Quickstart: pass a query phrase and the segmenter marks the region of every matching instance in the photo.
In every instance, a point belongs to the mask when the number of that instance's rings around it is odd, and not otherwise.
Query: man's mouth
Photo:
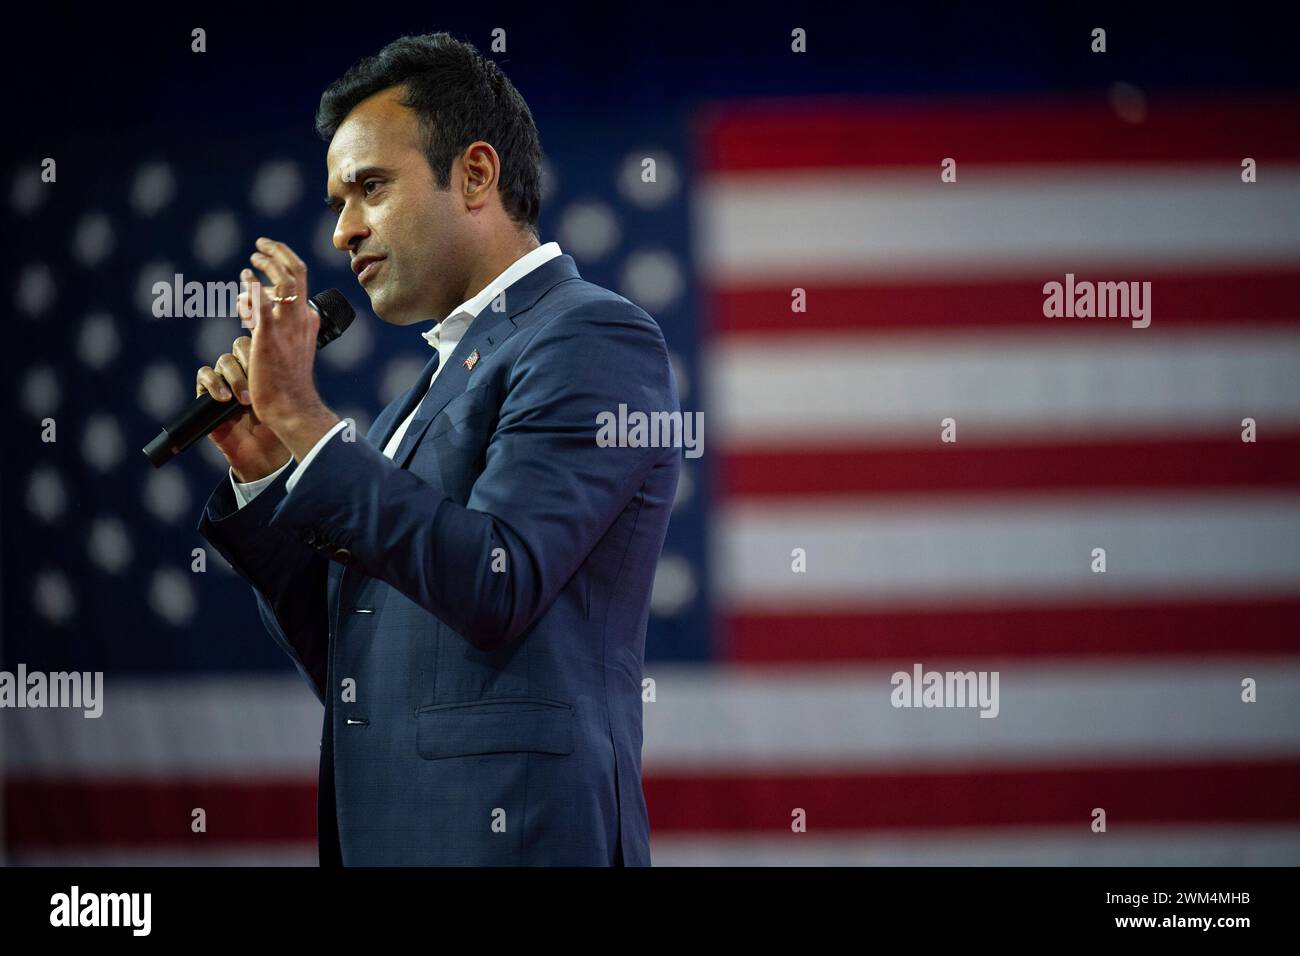
[[[357,276],[359,282],[363,285],[373,277],[383,262],[385,257],[379,257],[366,255],[354,260],[352,264],[353,271]]]

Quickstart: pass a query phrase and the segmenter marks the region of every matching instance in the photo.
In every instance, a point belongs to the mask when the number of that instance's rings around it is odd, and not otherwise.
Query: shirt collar
[[[520,257],[486,285],[480,292],[465,302],[432,328],[421,335],[436,350],[441,338],[464,330],[502,291],[544,263],[560,255],[561,251],[557,242],[552,241],[541,245]]]

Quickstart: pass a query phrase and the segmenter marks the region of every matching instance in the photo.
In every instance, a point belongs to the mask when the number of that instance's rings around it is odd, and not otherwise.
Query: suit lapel
[[[428,390],[429,382],[437,366],[438,355],[436,349],[433,357],[427,362],[419,377],[397,402],[390,404],[376,421],[366,436],[380,451],[384,449],[399,425],[411,412]]]
[[[515,282],[504,291],[505,309],[495,312],[490,305],[474,319],[423,400],[394,456],[394,462],[400,467],[405,467],[428,426],[454,396],[464,393],[474,370],[465,363],[477,352],[479,357],[469,364],[475,367],[519,327],[518,318],[529,309],[548,291],[558,283],[578,276],[572,256],[560,255],[543,264]]]
[[[394,455],[394,463],[404,468],[429,424],[454,396],[465,392],[472,370],[463,363],[477,350],[480,362],[519,328],[520,317],[554,286],[569,279],[580,277],[572,256],[562,255],[549,260],[505,289],[506,310],[494,312],[489,305],[471,324],[431,388],[428,383],[436,368],[437,354],[428,362],[417,380],[401,398],[388,406],[369,430],[366,438],[382,452],[398,427],[418,404],[419,410]],[[331,592],[329,611],[336,629],[347,612],[347,601],[363,576],[331,562],[327,592]],[[334,649],[331,641],[331,662]]]

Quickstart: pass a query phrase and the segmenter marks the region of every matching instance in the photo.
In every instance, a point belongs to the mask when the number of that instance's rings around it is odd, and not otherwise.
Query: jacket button
[[[334,552],[334,558],[341,563],[346,565],[351,560],[352,555],[349,549],[339,549]]]

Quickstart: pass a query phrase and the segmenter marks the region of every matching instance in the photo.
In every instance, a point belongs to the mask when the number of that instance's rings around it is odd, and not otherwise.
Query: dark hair
[[[473,141],[482,140],[491,144],[501,159],[499,187],[503,207],[511,219],[536,231],[540,208],[540,142],[528,105],[496,63],[482,57],[472,45],[455,39],[445,32],[418,36],[405,36],[389,44],[376,55],[361,59],[323,92],[316,117],[316,131],[328,142],[348,115],[361,101],[384,89],[399,85],[404,87],[403,105],[417,112],[425,141],[426,157],[440,189],[449,189],[451,164]]]

